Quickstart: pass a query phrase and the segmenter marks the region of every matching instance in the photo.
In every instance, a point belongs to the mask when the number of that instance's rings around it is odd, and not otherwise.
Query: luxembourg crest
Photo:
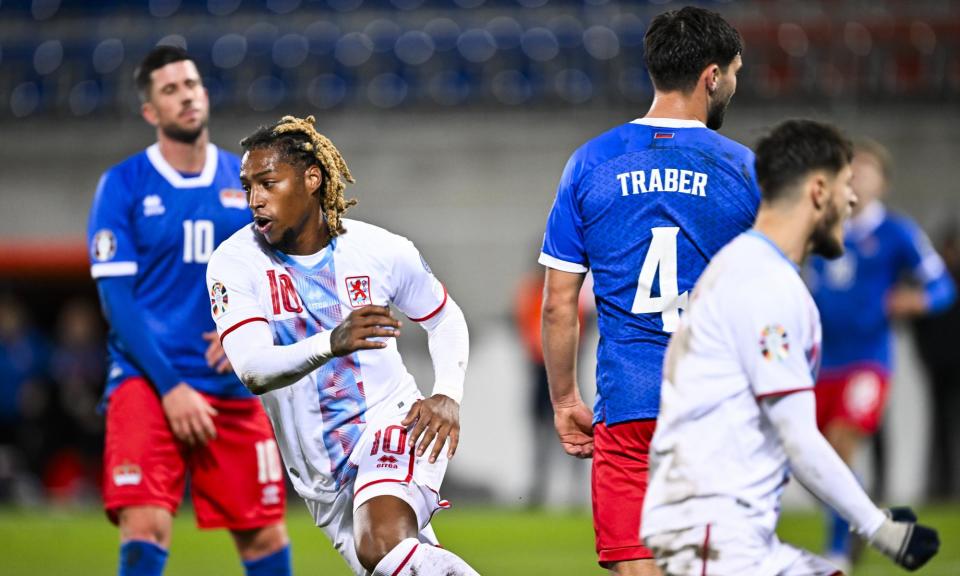
[[[124,486],[131,486],[140,485],[142,478],[142,474],[140,466],[132,463],[126,462],[113,468],[113,480],[115,485],[119,487]]]
[[[358,308],[372,304],[370,294],[370,281],[369,276],[354,276],[345,278],[347,291],[351,307]]]
[[[227,208],[248,209],[248,204],[244,190],[234,189],[221,189],[219,193],[219,198],[222,205]]]
[[[211,287],[210,292],[210,300],[212,313],[214,317],[218,317],[222,313],[226,312],[229,298],[226,287],[220,281],[215,281]]]

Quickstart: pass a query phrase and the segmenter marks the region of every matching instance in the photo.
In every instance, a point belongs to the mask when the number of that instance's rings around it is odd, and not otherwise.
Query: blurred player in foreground
[[[716,133],[736,88],[736,76],[741,64],[741,40],[737,31],[715,13],[690,7],[657,16],[645,35],[645,58],[657,93],[647,116],[616,128],[584,144],[568,161],[547,223],[540,263],[546,266],[543,308],[543,344],[556,429],[567,454],[593,458],[592,491],[596,547],[600,564],[619,576],[657,574],[652,554],[640,541],[641,512],[648,471],[648,450],[658,412],[663,356],[692,288],[712,255],[752,224],[761,198],[753,174],[753,154],[749,149]],[[588,269],[593,273],[600,339],[597,355],[597,397],[593,414],[581,399],[576,382],[579,292]]]
[[[392,576],[477,574],[461,558],[439,547],[429,521],[434,512],[449,505],[437,492],[459,439],[459,410],[468,356],[468,332],[464,316],[410,241],[373,225],[341,217],[356,201],[343,198],[343,188],[354,179],[335,145],[314,129],[314,119],[288,117],[245,138],[241,177],[255,223],[239,231],[215,251],[207,272],[213,314],[226,353],[245,385],[261,397],[276,432],[284,462],[292,482],[316,520],[354,573]],[[422,398],[395,345],[400,325],[387,306],[391,303],[426,330],[436,378],[432,397]]]
[[[119,574],[126,576],[162,574],[172,535],[172,517],[182,500],[186,475],[189,470],[197,522],[201,528],[229,528],[249,576],[290,574],[290,552],[283,519],[285,499],[282,477],[265,475],[267,464],[278,459],[272,430],[260,403],[244,387],[226,363],[209,315],[204,282],[205,267],[216,245],[250,221],[239,182],[239,158],[208,143],[208,97],[194,62],[179,48],[160,46],[148,54],[135,73],[144,119],[156,128],[157,143],[108,170],[102,177],[92,207],[89,224],[91,269],[111,331],[108,344],[111,361],[106,392],[106,431],[104,501],[109,518],[120,525],[121,542]]]
[[[955,298],[955,288],[946,267],[921,229],[907,217],[888,212],[880,200],[889,188],[892,164],[889,152],[879,143],[865,140],[855,144],[852,186],[859,200],[845,234],[845,254],[835,260],[812,258],[805,273],[811,292],[823,318],[823,370],[816,386],[818,426],[843,460],[850,466],[863,442],[878,431],[886,403],[893,366],[891,322],[947,309]],[[850,525],[833,510],[828,533],[827,557],[843,568],[850,565]]]
[[[852,149],[850,143],[832,126],[800,120],[782,123],[757,145],[756,171],[764,198],[755,226],[722,249],[697,283],[688,312],[670,345],[665,362],[661,412],[652,447],[652,476],[644,508],[643,536],[665,574],[677,575],[753,574],[823,576],[841,574],[833,564],[813,554],[779,542],[775,533],[782,491],[792,471],[804,486],[847,518],[858,533],[901,566],[915,570],[936,554],[939,544],[936,531],[918,524],[909,509],[894,509],[888,516],[871,502],[850,471],[817,430],[814,381],[819,360],[821,327],[818,311],[799,274],[799,266],[811,252],[833,259],[843,254],[843,226],[857,200],[850,186]]]

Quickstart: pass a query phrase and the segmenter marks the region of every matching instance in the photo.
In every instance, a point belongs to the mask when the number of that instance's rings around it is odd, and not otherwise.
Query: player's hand
[[[580,458],[592,458],[594,446],[592,421],[593,417],[592,411],[580,400],[570,405],[554,405],[554,424],[562,446],[567,454]]]
[[[910,508],[893,508],[886,512],[889,517],[881,526],[869,541],[871,545],[898,564],[908,570],[913,571],[921,567],[937,553],[940,545],[938,534],[935,529],[916,523],[917,517]]]
[[[927,312],[929,306],[927,297],[923,290],[912,287],[898,287],[888,293],[886,299],[886,310],[889,317],[895,319],[907,319],[922,315]]]
[[[210,342],[205,354],[206,363],[219,374],[224,374],[232,371],[232,366],[223,349],[217,332],[215,331],[204,332],[202,336],[205,341]]]
[[[181,382],[162,397],[162,405],[174,435],[177,439],[191,446],[206,444],[210,440],[215,439],[217,434],[213,419],[218,413],[206,400],[203,396],[186,383]]]
[[[458,445],[460,428],[459,419],[459,404],[451,398],[441,394],[437,394],[428,398],[416,401],[401,424],[405,427],[417,422],[408,437],[408,447],[412,448],[417,445],[419,438],[419,446],[416,450],[416,456],[423,456],[432,442],[434,443],[429,460],[432,463],[436,461],[445,443],[449,440],[449,446],[447,452],[447,458],[453,458]]]
[[[370,349],[381,349],[386,347],[387,343],[372,338],[385,337],[396,337],[400,334],[399,330],[401,323],[394,318],[389,308],[384,306],[369,305],[352,311],[342,323],[332,330],[331,339],[331,350],[335,357],[345,356],[359,350]]]

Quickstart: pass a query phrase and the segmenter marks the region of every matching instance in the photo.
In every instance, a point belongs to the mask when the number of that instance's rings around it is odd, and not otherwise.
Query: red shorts
[[[889,374],[879,366],[866,364],[847,369],[822,373],[815,387],[818,427],[823,430],[833,423],[841,421],[859,428],[865,435],[877,433],[884,410],[889,390]]]
[[[193,502],[199,527],[206,528],[253,529],[278,523],[282,520],[285,506],[285,489],[282,466],[271,426],[258,399],[225,399],[204,395],[205,399],[219,412],[214,418],[217,437],[204,446],[191,448],[175,439],[166,419],[157,392],[143,378],[129,378],[111,394],[107,408],[103,492],[105,510],[112,522],[117,523],[119,510],[129,506],[153,505],[175,513],[183,497],[186,474],[190,473]]]
[[[648,484],[648,457],[650,445],[656,424],[656,420],[637,420],[608,426],[599,422],[594,428],[594,452],[592,470],[592,499],[597,552],[601,566],[605,566],[612,562],[653,558],[653,553],[642,544],[640,537],[641,516],[643,500]]]

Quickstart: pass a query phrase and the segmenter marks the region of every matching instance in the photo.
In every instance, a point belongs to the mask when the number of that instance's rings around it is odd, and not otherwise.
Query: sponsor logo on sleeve
[[[242,190],[229,188],[220,190],[219,197],[222,206],[229,208],[248,209],[248,204],[245,192]]]
[[[767,360],[771,361],[775,360],[780,361],[788,358],[790,346],[787,333],[781,325],[777,324],[773,324],[765,327],[761,331],[759,344],[762,355]]]
[[[351,307],[358,308],[372,304],[370,294],[370,281],[369,276],[354,276],[345,278],[347,291]]]
[[[228,305],[228,293],[226,288],[220,281],[214,281],[210,290],[210,300],[212,313],[215,318],[226,312]]]
[[[108,229],[101,229],[94,234],[91,249],[93,259],[98,262],[104,262],[112,259],[116,255],[117,243],[116,238],[112,231]]]

